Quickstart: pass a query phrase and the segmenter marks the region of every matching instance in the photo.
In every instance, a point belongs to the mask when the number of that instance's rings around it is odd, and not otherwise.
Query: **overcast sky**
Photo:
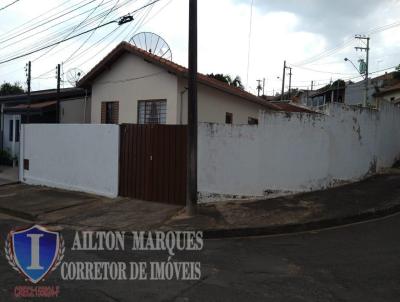
[[[355,68],[342,60],[347,57],[357,64],[358,59],[365,57],[365,53],[356,52],[354,47],[363,45],[353,39],[354,35],[368,33],[373,29],[400,21],[400,1],[390,0],[285,0],[254,0],[249,69],[248,73],[248,59],[251,0],[199,0],[199,71],[203,73],[225,73],[234,76],[239,75],[249,90],[255,93],[256,79],[267,78],[266,90],[269,95],[280,90],[283,60],[287,60],[289,65],[293,67],[293,86],[307,88],[314,79],[317,88],[337,78],[349,79],[358,75]],[[33,89],[45,89],[55,87],[54,73],[56,64],[66,61],[73,53],[73,58],[63,65],[64,74],[74,67],[87,72],[123,39],[127,39],[136,32],[149,31],[159,34],[169,43],[173,52],[173,60],[180,64],[187,66],[187,48],[188,0],[162,0],[151,9],[140,11],[134,22],[117,28],[114,24],[97,30],[85,44],[88,34],[51,49],[5,64],[0,64],[0,81],[25,81],[24,66],[28,60],[33,60]],[[71,28],[80,24],[91,13],[89,19],[106,8],[127,3],[122,7],[108,16],[108,20],[132,11],[148,2],[148,0],[99,0],[95,1],[69,0],[21,0],[16,4],[0,12],[0,61],[24,53],[31,47],[37,48],[41,45],[67,37]],[[371,35],[371,72],[380,70],[400,64],[400,26]],[[50,19],[50,16],[79,3],[88,4],[65,17],[51,22],[13,39],[5,41],[14,35],[10,31],[22,25],[19,30],[26,29],[39,19],[23,26],[23,24],[33,18],[45,13],[41,18]],[[337,48],[318,60],[308,60],[332,48]],[[0,7],[12,2],[12,0],[0,0]],[[85,29],[95,26],[100,22],[96,22]],[[74,33],[79,33],[81,29],[77,27]],[[94,10],[98,4],[104,5]],[[307,59],[308,64],[302,65]]]

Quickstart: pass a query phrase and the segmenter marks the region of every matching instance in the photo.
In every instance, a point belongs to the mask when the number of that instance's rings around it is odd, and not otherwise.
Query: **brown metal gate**
[[[134,198],[142,200],[184,205],[186,197],[186,160],[187,138],[187,126],[163,125],[144,125],[124,124],[120,126],[120,156],[119,189],[120,196]]]

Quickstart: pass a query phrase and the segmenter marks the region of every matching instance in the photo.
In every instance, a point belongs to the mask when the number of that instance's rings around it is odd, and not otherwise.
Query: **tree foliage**
[[[213,78],[220,81],[225,83],[231,86],[244,90],[244,86],[243,86],[241,78],[238,76],[237,76],[234,78],[233,78],[229,75],[220,74],[216,74],[210,73],[212,74],[208,74],[208,77]]]
[[[20,83],[16,82],[13,84],[6,82],[4,82],[0,87],[0,95],[2,96],[19,94],[25,93]]]

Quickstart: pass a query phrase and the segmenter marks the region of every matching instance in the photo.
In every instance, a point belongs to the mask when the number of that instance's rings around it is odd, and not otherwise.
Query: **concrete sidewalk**
[[[390,169],[387,173],[374,176],[360,182],[326,190],[264,200],[241,202],[234,201],[200,206],[198,213],[195,217],[187,217],[183,211],[163,224],[162,230],[175,229],[187,230],[196,229],[204,230],[207,237],[221,237],[238,236],[267,235],[312,230],[347,224],[385,216],[400,212],[400,169]]]
[[[293,232],[335,226],[387,215],[400,211],[400,169],[394,169],[384,174],[376,175],[364,181],[327,190],[266,200],[250,201],[237,201],[200,205],[196,217],[187,217],[183,208],[179,206],[154,203],[123,198],[109,199],[87,194],[19,184],[0,187],[0,212],[45,225],[56,225],[67,228],[89,230],[195,230],[203,230],[206,237],[216,237],[262,235]]]
[[[19,181],[18,172],[18,167],[5,166],[1,166],[0,164],[0,185],[4,185],[9,184],[16,183]]]
[[[113,199],[105,198],[89,194],[55,189],[37,186],[30,186],[23,184],[13,184],[15,185],[0,186],[0,213],[9,215],[20,218],[43,225],[57,225],[75,229],[94,230],[145,230],[158,228],[168,219],[180,211],[182,207],[172,205],[160,204],[124,198]]]

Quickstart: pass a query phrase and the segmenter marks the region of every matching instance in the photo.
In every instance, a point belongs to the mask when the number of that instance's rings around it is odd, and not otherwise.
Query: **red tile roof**
[[[40,109],[56,105],[57,102],[55,101],[44,101],[46,102],[35,103],[28,105],[30,104],[21,104],[11,107],[6,107],[8,111],[9,110],[18,110],[31,108],[32,109]]]
[[[291,112],[295,112],[312,113],[316,113],[316,112],[309,109],[303,107],[297,106],[293,104],[282,102],[273,102],[274,105],[279,107],[280,111]]]
[[[170,72],[183,77],[187,77],[188,69],[171,61],[165,59],[138,48],[127,42],[122,42],[104,58],[84,77],[78,82],[78,87],[87,87],[91,85],[95,78],[112,64],[123,54],[129,52],[165,69]],[[198,82],[205,85],[209,86],[224,92],[244,99],[263,106],[267,109],[271,110],[280,111],[279,107],[256,96],[243,90],[231,86],[227,84],[200,73],[198,75]]]

